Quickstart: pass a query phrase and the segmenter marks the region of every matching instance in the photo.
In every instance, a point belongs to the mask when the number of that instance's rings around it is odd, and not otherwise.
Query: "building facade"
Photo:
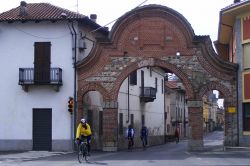
[[[250,1],[235,1],[235,3],[229,6],[222,9],[220,13],[220,18],[218,35],[218,39],[215,43],[217,50],[218,54],[227,61],[239,64],[238,68],[237,77],[237,101],[238,101],[236,110],[233,108],[229,110],[224,110],[230,112],[231,116],[234,116],[231,121],[225,121],[225,123],[232,123],[237,126],[238,140],[238,145],[243,146],[250,146],[250,90],[249,92],[250,86],[250,16],[249,12],[250,8]]]
[[[165,110],[167,115],[166,124],[167,122],[166,133],[168,135],[174,135],[176,128],[178,128],[180,136],[180,138],[183,138],[188,136],[188,116],[187,105],[185,97],[185,90],[183,86],[180,82],[174,81],[168,81],[164,84],[166,85],[165,94],[165,101],[166,105],[165,106]]]
[[[9,150],[71,150],[74,136],[75,113],[68,112],[68,102],[70,97],[74,99],[76,95],[76,76],[75,65],[78,60],[82,60],[89,53],[91,48],[84,49],[92,44],[91,40],[86,40],[92,38],[88,32],[92,30],[101,27],[85,16],[46,3],[27,3],[22,1],[20,6],[0,14],[0,37],[1,63],[0,67],[2,80],[0,84],[0,97],[3,105],[0,114],[0,151]]]
[[[123,140],[126,132],[125,132],[128,127],[128,125],[132,125],[135,131],[135,145],[141,147],[140,132],[142,126],[144,125],[148,128],[149,136],[148,134],[149,145],[155,145],[164,143],[164,131],[165,127],[164,120],[164,80],[165,74],[163,69],[150,67],[145,67],[132,72],[123,82],[120,88],[118,96],[118,110],[119,140],[120,144],[119,148],[123,147],[127,148],[127,142]]]

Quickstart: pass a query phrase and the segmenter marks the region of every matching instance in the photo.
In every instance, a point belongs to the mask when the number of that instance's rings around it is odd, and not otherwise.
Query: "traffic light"
[[[73,112],[74,106],[74,102],[73,98],[70,97],[68,103],[68,110],[71,115]]]

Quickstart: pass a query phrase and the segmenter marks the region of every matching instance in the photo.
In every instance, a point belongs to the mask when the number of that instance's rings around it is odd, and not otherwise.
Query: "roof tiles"
[[[12,9],[8,11],[4,12],[0,14],[0,21],[25,21],[32,20],[36,21],[49,20],[62,20],[64,19],[61,14],[64,13],[66,14],[66,18],[69,19],[73,20],[76,19],[86,18],[87,16],[73,12],[69,10],[65,9],[52,5],[48,3],[27,3],[27,13],[29,13],[25,16],[20,16],[20,6]]]

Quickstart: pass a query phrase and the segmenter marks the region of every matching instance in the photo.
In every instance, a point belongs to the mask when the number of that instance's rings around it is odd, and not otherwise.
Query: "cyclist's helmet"
[[[81,120],[81,124],[82,122],[83,124],[87,122],[86,121],[83,117]]]

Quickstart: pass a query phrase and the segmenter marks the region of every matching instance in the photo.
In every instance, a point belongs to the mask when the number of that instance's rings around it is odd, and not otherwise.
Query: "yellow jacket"
[[[76,137],[77,138],[75,139],[80,138],[81,135],[85,136],[89,136],[92,135],[91,129],[89,124],[86,123],[87,129],[84,128],[80,122],[77,128]]]

